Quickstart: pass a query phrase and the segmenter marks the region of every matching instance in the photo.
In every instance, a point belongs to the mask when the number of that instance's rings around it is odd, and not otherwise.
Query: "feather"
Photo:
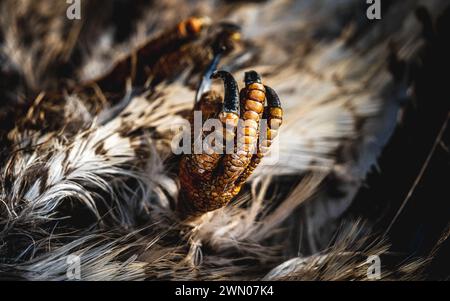
[[[76,25],[62,19],[66,6],[47,1],[41,3],[3,1],[0,22],[3,34],[1,54],[23,79],[27,110],[14,116],[2,136],[0,178],[0,277],[8,279],[49,280],[67,280],[68,256],[79,256],[82,280],[256,280],[363,280],[367,278],[365,261],[369,255],[389,253],[390,245],[359,220],[342,226],[343,216],[397,125],[397,119],[410,87],[405,81],[396,81],[388,71],[385,60],[392,38],[402,45],[397,52],[402,61],[415,59],[421,44],[419,24],[413,20],[413,4],[396,1],[386,12],[383,22],[370,24],[353,13],[365,14],[358,0],[332,1],[265,1],[260,4],[168,1],[145,4],[140,2],[134,7],[143,9],[132,22],[135,30],[118,42],[119,24],[106,8],[96,19],[89,15]],[[192,64],[174,79],[148,89],[128,86],[123,98],[114,103],[102,90],[95,90],[98,104],[83,91],[71,89],[73,82],[61,78],[61,72],[80,84],[108,71],[124,53],[194,13],[208,14],[214,20],[234,21],[242,26],[245,43],[242,52],[224,60],[221,67],[239,75],[250,68],[259,71],[267,83],[278,91],[285,113],[285,120],[270,156],[264,159],[238,197],[231,205],[206,214],[190,224],[180,220],[175,211],[179,189],[177,176],[178,158],[173,152],[173,142],[180,134],[194,103],[195,90],[190,81],[201,71]],[[405,264],[383,267],[383,279],[421,279],[426,260],[415,259]],[[98,4],[117,9],[118,1],[101,1],[95,4],[88,3],[83,11],[94,11]],[[444,1],[432,1],[427,5],[433,15],[442,9]],[[30,46],[23,45],[25,35],[30,37]],[[25,20],[26,28],[20,28],[18,20]],[[338,189],[344,192],[335,196],[331,191]]]

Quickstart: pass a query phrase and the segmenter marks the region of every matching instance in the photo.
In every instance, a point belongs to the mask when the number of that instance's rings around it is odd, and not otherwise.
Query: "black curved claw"
[[[275,108],[276,107],[281,108],[281,102],[279,98],[279,97],[275,91],[275,90],[268,86],[264,86],[266,90],[266,97],[269,107]]]
[[[213,54],[213,58],[211,62],[208,66],[204,73],[200,84],[197,90],[195,99],[197,103],[201,98],[204,93],[210,90],[211,86],[211,80],[213,72],[216,71],[220,61],[222,57],[227,55],[233,51],[240,38],[241,27],[233,23],[225,22],[221,22],[216,25],[214,31],[215,29],[214,37],[211,43],[211,47]]]
[[[207,68],[202,77],[201,83],[199,85],[196,92],[195,101],[196,103],[199,102],[203,94],[211,89],[211,79],[213,74],[216,70],[222,57],[222,53],[219,53],[215,54],[210,64]]]
[[[245,72],[244,83],[245,81],[246,86],[250,85],[254,83],[261,83],[261,77],[257,72],[252,70],[252,71]]]
[[[230,73],[226,71],[221,70],[219,71],[215,71],[210,77],[214,79],[221,78],[224,82],[224,87],[225,93],[224,97],[223,112],[228,113],[234,113],[239,115],[239,94],[237,82],[234,78]]]

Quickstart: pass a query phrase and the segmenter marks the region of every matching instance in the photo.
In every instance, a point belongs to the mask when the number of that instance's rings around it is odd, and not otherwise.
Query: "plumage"
[[[389,242],[370,232],[371,226],[358,220],[345,220],[344,215],[397,125],[405,99],[410,97],[410,83],[395,79],[388,69],[389,45],[395,40],[398,58],[407,62],[415,59],[422,43],[420,23],[414,17],[414,5],[425,4],[435,18],[445,5],[445,1],[393,1],[380,23],[361,20],[366,11],[359,1],[265,1],[247,4],[210,1],[187,2],[171,0],[150,4],[136,3],[144,11],[129,21],[131,29],[125,30],[126,42],[117,37],[120,30],[111,13],[121,1],[94,1],[84,4],[86,15],[79,21],[64,20],[66,6],[49,1],[4,1],[0,4],[1,54],[6,59],[0,77],[6,77],[6,68],[12,68],[23,80],[13,86],[1,87],[0,96],[10,91],[14,96],[1,103],[2,110],[16,112],[2,117],[0,183],[0,279],[67,280],[67,255],[80,255],[82,280],[134,280],[157,279],[182,280],[281,280],[364,280],[366,256],[389,252]],[[173,143],[194,104],[196,84],[202,71],[192,63],[174,78],[144,90],[129,86],[115,103],[97,91],[93,101],[85,93],[70,89],[74,83],[83,83],[109,71],[113,63],[136,46],[193,14],[209,16],[213,20],[227,20],[241,25],[244,41],[243,48],[225,58],[221,67],[236,74],[256,69],[279,94],[284,112],[283,123],[270,156],[263,159],[238,197],[228,206],[205,214],[196,222],[185,224],[175,213],[180,186],[177,171],[180,157],[173,154]],[[390,269],[381,275],[386,279],[420,279],[428,258],[421,258]],[[105,11],[96,18],[88,12],[102,6]],[[405,16],[399,19],[397,9]]]

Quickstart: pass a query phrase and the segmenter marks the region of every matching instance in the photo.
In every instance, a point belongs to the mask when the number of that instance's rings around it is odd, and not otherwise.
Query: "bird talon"
[[[262,84],[261,76],[253,70],[245,73],[245,87],[240,91],[234,78],[228,71],[216,71],[212,72],[209,68],[206,73],[211,79],[221,79],[224,83],[225,92],[223,100],[211,91],[202,95],[196,108],[200,108],[203,114],[207,113],[209,117],[219,119],[225,128],[221,137],[226,139],[221,148],[230,141],[234,142],[233,147],[227,147],[225,153],[212,153],[210,148],[200,154],[186,154],[182,156],[179,173],[181,187],[178,210],[183,218],[192,218],[220,208],[228,204],[240,192],[243,185],[248,179],[267,152],[281,125],[283,112],[281,108],[281,104],[277,95],[273,89]],[[220,98],[223,107],[215,106],[216,112],[203,112],[202,108],[211,107],[207,105],[213,101],[217,104],[218,98],[213,99],[210,95],[215,95]],[[268,128],[263,135],[260,131],[260,119],[268,119]],[[267,106],[264,105],[267,98]]]

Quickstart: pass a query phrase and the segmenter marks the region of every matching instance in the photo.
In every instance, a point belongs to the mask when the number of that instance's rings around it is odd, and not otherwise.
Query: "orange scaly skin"
[[[182,155],[179,174],[181,187],[180,192],[179,211],[182,217],[191,219],[210,211],[218,209],[228,204],[239,192],[242,186],[260,162],[262,158],[266,153],[276,135],[282,120],[282,109],[278,107],[264,107],[266,96],[266,88],[261,82],[250,82],[240,91],[240,123],[238,127],[238,117],[237,113],[223,112],[219,113],[219,109],[216,105],[214,114],[209,113],[208,115],[217,117],[224,123],[224,136],[235,141],[234,153],[221,155],[216,153],[209,154],[205,153],[200,154]],[[202,98],[197,108],[201,109],[204,116],[206,112],[206,108],[211,108],[211,103],[204,105],[212,101],[217,102],[218,98],[212,98],[211,93],[207,93]],[[267,136],[260,138],[259,123],[263,116],[268,119]],[[227,123],[231,125],[228,129],[225,129]],[[261,143],[258,148],[258,139]]]
[[[257,153],[253,155],[250,163],[245,171],[239,178],[236,183],[236,186],[240,187],[244,184],[254,171],[261,161],[263,157],[267,154],[271,145],[273,141],[278,135],[278,130],[282,123],[283,114],[283,110],[278,107],[270,108],[265,108],[264,116],[268,122],[267,127],[267,132],[265,137],[260,134]]]
[[[96,79],[84,85],[88,86],[97,85],[104,93],[117,93],[124,90],[127,81],[129,78],[134,86],[141,86],[145,84],[149,77],[159,76],[163,78],[179,72],[180,68],[174,70],[169,67],[179,66],[175,64],[180,57],[186,58],[195,55],[199,55],[203,58],[210,53],[202,53],[197,49],[190,46],[188,50],[183,47],[197,39],[201,33],[209,24],[209,20],[205,18],[199,18],[193,17],[181,22],[173,28],[148,41],[128,56],[116,63],[111,72],[102,77]]]
[[[180,74],[189,64],[196,65],[206,64],[212,55],[212,47],[203,43],[196,43],[210,24],[208,19],[192,17],[150,39],[122,59],[115,63],[111,70],[103,75],[88,81],[77,84],[69,84],[66,88],[69,94],[76,94],[85,100],[85,106],[92,114],[97,114],[107,106],[119,103],[124,97],[128,90],[128,83],[133,88],[145,89],[155,85],[164,80],[169,80]],[[51,98],[59,99],[65,96],[58,92],[53,95],[46,94],[46,99]]]

